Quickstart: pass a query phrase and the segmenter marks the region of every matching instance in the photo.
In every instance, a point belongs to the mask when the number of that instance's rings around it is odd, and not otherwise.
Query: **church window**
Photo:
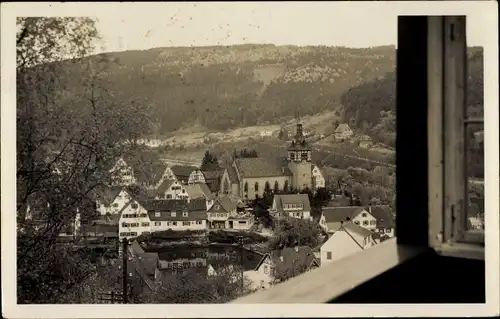
[[[244,187],[244,191],[247,192],[248,192],[248,182],[245,182]]]
[[[307,152],[302,152],[301,155],[301,159],[304,160],[308,160],[308,156]]]
[[[259,186],[258,182],[256,182],[254,188],[255,192],[258,192],[259,188]]]
[[[295,160],[295,153],[293,152],[291,152],[290,155],[291,160]]]

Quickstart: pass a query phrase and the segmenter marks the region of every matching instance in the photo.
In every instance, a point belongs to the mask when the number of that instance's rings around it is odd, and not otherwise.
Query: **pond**
[[[160,248],[145,248],[145,251],[158,253],[160,261],[160,267],[165,270],[170,269],[174,270],[179,269],[197,268],[201,270],[206,269],[210,266],[214,268],[227,265],[242,266],[244,271],[256,269],[255,268],[262,258],[262,254],[235,246],[210,246],[208,247],[182,247]]]

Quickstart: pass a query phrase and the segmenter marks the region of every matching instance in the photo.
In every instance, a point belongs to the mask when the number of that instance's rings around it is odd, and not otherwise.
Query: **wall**
[[[207,225],[206,220],[197,220],[199,221],[193,220],[189,221],[189,225],[184,225],[182,221],[168,220],[170,221],[153,221],[151,225],[153,231],[165,231],[169,229],[176,231],[189,230],[203,230],[207,229]],[[196,222],[201,222],[199,224]]]
[[[257,270],[245,271],[244,274],[252,283],[252,287],[256,289],[261,289],[261,285],[265,288],[270,288],[272,279],[271,270],[272,264],[268,256],[266,259]],[[266,270],[266,265],[267,267],[267,273]]]
[[[169,187],[169,189],[165,191],[165,195],[164,195],[166,199],[183,199],[188,198],[188,195],[184,187],[180,182],[176,181]],[[181,188],[176,190],[171,189],[174,187],[174,188],[179,187]],[[172,198],[167,198],[168,196],[169,194],[171,197]]]
[[[248,178],[244,178],[240,186],[241,192],[240,196],[245,199],[245,195],[244,188],[245,183],[248,183],[248,190],[247,199],[251,200],[255,199],[255,195],[258,194],[262,198],[265,188],[265,182],[269,182],[270,189],[273,190],[275,182],[278,181],[279,188],[282,190],[286,180],[290,186],[291,184],[291,176],[276,176],[274,177],[266,177]],[[256,181],[260,184],[257,192],[255,192],[254,188]]]
[[[307,162],[290,162],[288,165],[293,174],[292,187],[295,189],[303,189],[307,187],[312,190],[312,178],[311,163]]]
[[[119,228],[120,240],[124,237],[130,238],[135,236],[122,236],[121,233],[126,232],[136,232],[138,236],[145,232],[152,232],[152,224],[147,213],[147,210],[134,201],[124,209],[120,218],[119,224]],[[142,213],[144,217],[130,218],[126,218],[122,217],[126,214],[136,214],[141,215]],[[132,223],[137,223],[140,225],[137,227],[124,227],[123,223],[131,224]],[[133,204],[137,204],[137,208],[132,208]]]
[[[323,245],[320,249],[321,255],[321,264],[322,266],[330,262],[349,256],[363,250],[345,231],[336,231]],[[332,252],[332,260],[327,259],[327,252]]]
[[[363,211],[354,218],[351,220],[355,223],[358,223],[358,225],[366,229],[373,231],[376,229],[376,219],[370,214],[366,211]],[[365,218],[362,214],[366,214]],[[366,221],[367,225],[364,224]]]
[[[205,183],[206,183],[203,173],[202,174],[201,170],[194,170],[190,175],[189,177],[188,184]]]

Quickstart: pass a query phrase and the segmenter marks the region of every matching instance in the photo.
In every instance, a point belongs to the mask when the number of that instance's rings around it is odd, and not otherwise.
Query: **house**
[[[268,158],[264,157],[248,158],[238,158],[234,159],[230,166],[225,168],[221,181],[220,192],[224,194],[231,194],[239,197],[245,200],[252,200],[258,196],[262,197],[266,189],[271,190],[280,190],[292,188],[295,190],[302,190],[306,188],[313,189],[312,164],[312,148],[305,139],[302,129],[302,123],[297,124],[297,132],[291,143],[286,151],[286,156],[282,158]]]
[[[260,136],[263,137],[269,137],[273,135],[273,131],[271,130],[265,129],[260,131]]]
[[[213,194],[217,194],[219,192],[220,188],[220,184],[222,176],[224,173],[224,169],[219,169],[221,170],[206,171],[202,171],[204,178],[205,182]]]
[[[348,139],[353,136],[354,132],[351,129],[347,123],[342,123],[338,125],[334,132],[335,139],[341,141]]]
[[[162,277],[160,270],[160,261],[158,253],[145,252],[139,244],[135,241],[128,246],[127,270],[130,279],[138,278],[145,284],[140,287],[133,286],[133,289],[137,289],[146,288],[150,291],[155,291],[159,287],[159,283]]]
[[[274,250],[269,253],[264,254],[259,262],[253,270],[245,271],[244,274],[253,284],[253,288],[261,289],[265,289],[278,282],[280,282],[274,276],[273,272],[276,272],[285,277],[293,277],[303,272],[316,268],[320,266],[320,261],[315,257],[311,248],[307,246],[297,246],[293,247],[287,247],[280,250]]]
[[[386,205],[373,205],[367,207],[368,213],[376,219],[376,226],[374,230],[372,229],[375,233],[379,235],[382,239],[387,238],[391,238],[395,236],[395,223],[392,212],[390,206]]]
[[[148,215],[148,211],[145,205],[143,205],[144,201],[137,198],[133,198],[124,206],[120,212],[119,229],[119,239],[121,240],[124,238],[132,238],[137,237],[141,235],[146,235],[151,233],[152,229],[151,221]]]
[[[201,174],[202,174],[200,170],[197,167],[193,166],[179,165],[175,165],[171,167],[170,166],[170,170],[173,174],[174,178],[175,179],[179,182],[184,185],[186,185],[189,183],[190,177],[193,172],[198,171],[200,175]]]
[[[201,170],[196,168],[196,169],[193,170],[189,176],[187,184],[189,185],[201,183],[204,184],[206,184],[205,176]]]
[[[106,188],[102,191],[96,194],[96,209],[98,213],[102,216],[107,215],[117,215],[130,200],[131,196],[125,187],[121,186],[112,186]]]
[[[373,142],[371,138],[367,135],[361,135],[358,140],[358,144],[360,148],[369,148],[373,146]]]
[[[134,171],[131,165],[126,162],[123,157],[120,157],[115,164],[109,171],[111,178],[111,186],[127,186],[137,183],[134,175]]]
[[[312,180],[313,178],[312,185],[312,190],[315,192],[318,188],[322,188],[326,187],[326,183],[325,179],[318,166],[313,164],[312,167]]]
[[[357,225],[359,225],[371,231],[375,231],[377,227],[377,219],[372,215],[363,207],[356,206],[338,207],[330,207],[322,207],[322,214],[319,220],[319,224],[325,231],[330,232],[334,232],[338,230],[344,222],[352,222]]]
[[[219,229],[231,229],[248,230],[254,225],[254,218],[252,214],[245,211],[238,211],[238,203],[232,200],[227,196],[222,196],[214,200],[214,204],[210,206],[207,211],[208,228]]]
[[[274,195],[272,206],[270,210],[271,214],[278,218],[287,217],[291,217],[299,219],[307,219],[312,220],[311,213],[311,207],[308,195],[306,194],[286,194],[284,195]]]
[[[186,185],[182,184],[182,183],[175,179],[164,179],[163,181],[154,192],[154,198],[157,199],[176,200],[183,199],[187,199],[189,195],[186,190]]]
[[[210,190],[206,184],[200,184],[193,184],[184,186],[184,188],[188,197],[186,198],[188,201],[198,199],[204,199],[207,203],[207,207],[213,204],[214,198]]]
[[[192,230],[203,230],[207,229],[207,220],[206,201],[202,199],[189,201],[183,200],[146,200],[143,204],[147,210],[147,213],[151,222],[151,231],[153,232],[171,230],[175,231]]]
[[[331,234],[327,241],[320,247],[321,257],[321,265],[325,265],[330,262],[352,255],[358,252],[371,247],[376,244],[371,231],[352,222],[342,222],[338,230],[337,230]]]
[[[119,225],[117,221],[115,224],[107,223],[100,223],[97,221],[92,221],[92,220],[85,223],[81,223],[80,234],[82,237],[91,238],[100,238],[107,239],[111,240],[119,238]]]

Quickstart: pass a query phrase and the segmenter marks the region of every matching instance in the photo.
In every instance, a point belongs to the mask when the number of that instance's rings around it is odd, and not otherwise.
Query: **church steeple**
[[[304,135],[302,123],[300,123],[300,114],[297,110],[296,117],[297,121],[296,128],[296,133],[287,151],[287,158],[289,162],[297,162],[306,161],[310,162],[311,160],[312,150],[310,146],[307,142]]]

